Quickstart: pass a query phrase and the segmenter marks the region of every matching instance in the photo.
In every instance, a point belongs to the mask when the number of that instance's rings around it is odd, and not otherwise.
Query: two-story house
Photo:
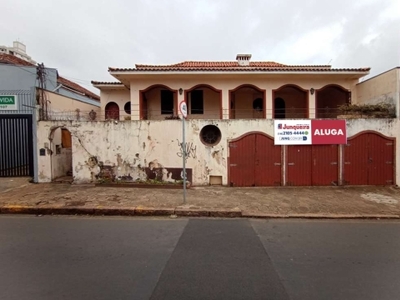
[[[345,121],[346,144],[304,145],[282,145],[276,142],[274,121],[342,120],[340,106],[362,102],[363,98],[358,96],[360,79],[369,74],[369,68],[347,68],[335,69],[328,65],[287,65],[269,61],[253,62],[249,54],[237,55],[235,61],[206,62],[202,61],[191,61],[168,65],[136,65],[132,68],[109,68],[109,73],[118,81],[110,82],[92,82],[94,86],[100,89],[101,107],[100,121],[67,125],[59,123],[73,132],[74,165],[74,180],[79,183],[104,179],[130,181],[152,179],[156,178],[163,181],[176,181],[182,179],[182,158],[185,154],[189,180],[195,185],[219,184],[233,186],[342,185],[355,185],[364,184],[391,185],[396,183],[396,155],[398,151],[395,144],[398,124],[397,119],[364,118]],[[188,112],[185,133],[185,144],[182,143],[182,123],[179,118],[178,104],[186,101]],[[51,175],[45,172],[45,180],[51,180]],[[41,158],[45,167],[45,158]]]

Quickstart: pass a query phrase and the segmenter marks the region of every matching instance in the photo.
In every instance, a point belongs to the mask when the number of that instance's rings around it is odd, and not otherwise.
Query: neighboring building
[[[0,162],[0,177],[21,176],[29,176],[34,177],[34,182],[38,181],[36,141],[36,119],[45,120],[93,120],[100,111],[100,97],[77,84],[60,76],[57,69],[34,65],[29,56],[22,58],[18,51],[12,51],[8,48],[8,52],[4,51],[0,52],[0,151],[1,155]],[[64,147],[69,145],[69,149],[63,149],[61,141],[52,148],[48,147],[48,152],[57,156],[63,154],[72,160],[70,144],[71,138],[64,134]],[[61,140],[61,128],[56,133],[55,139]],[[14,46],[24,52],[25,48],[14,42]],[[38,74],[40,70],[42,76],[40,81]],[[60,173],[67,175],[64,171]]]
[[[232,186],[345,185],[393,185],[400,181],[400,147],[395,143],[399,130],[398,120],[393,118],[377,119],[362,118],[343,121],[342,112],[338,107],[347,104],[364,103],[368,101],[359,79],[369,74],[369,68],[345,68],[335,69],[328,65],[294,66],[271,62],[251,62],[251,55],[238,55],[236,61],[224,62],[186,62],[170,65],[138,65],[134,68],[109,68],[109,72],[118,82],[92,82],[100,91],[102,118],[94,122],[39,122],[38,147],[52,140],[53,128],[61,127],[72,133],[73,175],[75,183],[110,180],[130,181],[154,179],[170,182],[182,180],[182,158],[185,151],[188,180],[195,185],[219,184]],[[327,126],[339,118],[339,124],[344,124],[344,143],[298,145],[294,144],[280,145],[277,141],[275,122],[279,125],[292,124],[305,124],[317,119]],[[54,179],[54,160],[44,154],[38,158],[41,175],[40,181],[47,182]],[[182,123],[179,119],[178,106],[184,100],[188,107],[188,116],[185,129],[186,141],[182,144]],[[337,134],[328,127],[324,131],[328,136]],[[301,133],[306,141],[309,133],[306,129]]]
[[[392,105],[396,107],[396,114],[399,118],[400,114],[399,110],[400,96],[400,67],[396,67],[366,80],[357,84],[357,102],[367,104],[375,104],[382,103]]]
[[[0,46],[0,54],[8,54],[26,61],[31,64],[35,65],[36,63],[26,52],[26,45],[18,41],[14,41],[12,47],[2,46]]]

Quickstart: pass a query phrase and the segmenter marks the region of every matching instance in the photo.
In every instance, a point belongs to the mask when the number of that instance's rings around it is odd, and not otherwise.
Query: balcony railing
[[[204,110],[202,114],[194,114],[189,110],[188,119],[296,119],[319,118],[336,118],[340,115],[344,115],[338,108],[322,108],[309,111],[308,108],[295,108],[277,109],[268,109],[264,112],[263,110],[243,109]],[[95,112],[94,110],[88,111],[67,110],[63,111],[48,111],[46,120],[60,120],[81,121],[85,122],[94,121],[117,120],[121,121],[126,120],[135,120],[139,119],[146,120],[168,120],[179,119],[179,116],[175,113],[163,113],[159,110],[132,110],[130,114],[127,114],[125,110],[115,111],[99,111]]]

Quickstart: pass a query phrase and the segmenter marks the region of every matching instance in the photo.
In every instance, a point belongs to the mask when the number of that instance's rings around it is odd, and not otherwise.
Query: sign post
[[[183,203],[186,204],[186,186],[187,182],[186,169],[186,151],[185,132],[185,120],[187,117],[187,105],[185,101],[181,101],[179,105],[179,109],[182,116],[182,142],[181,147],[182,147],[183,167]]]

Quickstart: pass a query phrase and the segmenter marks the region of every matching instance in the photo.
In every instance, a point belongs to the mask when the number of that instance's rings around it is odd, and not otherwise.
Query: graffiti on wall
[[[184,153],[186,154],[185,159],[186,157],[186,162],[188,158],[192,158],[195,159],[197,158],[196,151],[196,146],[191,142],[186,142],[185,144],[177,139],[179,150],[177,153],[178,158],[179,157],[183,157]]]

